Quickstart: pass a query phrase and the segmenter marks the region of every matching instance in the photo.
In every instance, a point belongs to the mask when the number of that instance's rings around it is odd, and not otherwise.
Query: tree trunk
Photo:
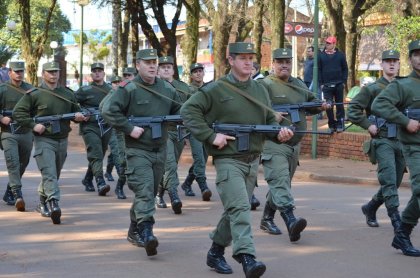
[[[124,17],[119,27],[120,30],[119,35],[119,65],[122,69],[123,68],[128,66],[127,62],[128,50],[128,41],[130,30],[130,17],[133,12],[133,8],[131,7],[132,1],[127,1],[126,6],[124,12]],[[133,51],[132,55],[134,56],[135,54]]]
[[[140,20],[139,17],[139,9],[138,11],[139,4],[143,5],[141,0],[127,0],[127,2],[131,2],[131,8],[132,6],[131,15],[131,46],[133,55],[132,56],[132,62],[133,66],[135,66],[136,60],[136,53],[139,49],[139,32],[138,25]]]
[[[118,75],[119,62],[118,60],[119,56],[118,54],[119,38],[119,34],[121,23],[121,1],[119,0],[114,0],[112,3],[112,11],[113,15],[112,22],[112,60],[113,70],[112,68],[113,75]]]
[[[42,56],[43,52],[43,47],[46,42],[48,37],[49,27],[51,21],[52,13],[55,7],[57,0],[51,0],[51,4],[47,14],[43,33],[38,37],[34,39],[32,38],[31,29],[31,24],[29,19],[30,18],[30,0],[18,0],[20,20],[22,24],[21,34],[22,56],[26,62],[26,66],[27,78],[28,82],[36,86],[38,85],[37,73],[39,61]]]
[[[285,0],[272,0],[270,4],[270,13],[271,17],[270,21],[271,25],[271,49],[273,50],[279,48],[283,48],[285,39],[284,33],[285,19]]]
[[[199,30],[200,8],[200,4],[199,0],[185,0],[186,12],[186,18],[185,33],[181,40],[181,48],[183,52],[183,70],[182,79],[185,81],[189,80],[189,71],[190,65],[196,62],[197,58],[198,47],[199,41]]]
[[[261,56],[262,58],[261,49],[262,41],[264,29],[263,25],[264,5],[264,0],[255,0],[254,5],[254,16],[253,39],[254,45],[255,43],[256,57],[257,63],[261,64]]]

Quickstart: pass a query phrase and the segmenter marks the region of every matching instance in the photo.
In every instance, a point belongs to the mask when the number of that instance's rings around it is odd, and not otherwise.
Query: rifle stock
[[[397,128],[395,123],[391,123],[387,122],[384,118],[378,117],[374,115],[370,115],[368,118],[368,119],[371,123],[375,125],[379,128],[383,127],[383,126],[387,127],[387,138],[393,138],[397,137]]]
[[[18,125],[18,123],[14,121],[13,121],[9,123],[10,132],[13,134],[15,134],[16,131],[20,129],[20,125]],[[13,110],[1,110],[1,114],[3,117],[7,117],[12,118],[13,112]]]

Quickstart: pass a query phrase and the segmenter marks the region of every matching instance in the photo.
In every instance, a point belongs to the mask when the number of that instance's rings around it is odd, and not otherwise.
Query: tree
[[[266,8],[265,10],[264,0],[255,0],[254,5],[254,17],[253,22],[254,20],[253,30],[252,35],[253,33],[253,41],[255,45],[257,63],[261,64],[261,56],[262,58],[261,50],[262,40],[264,31],[263,22],[263,18]]]
[[[270,11],[271,33],[271,49],[273,50],[279,48],[283,48],[284,46],[285,34],[284,36],[285,16],[285,12],[286,6],[284,0],[274,0],[270,2]]]
[[[190,65],[196,62],[197,58],[199,35],[200,6],[199,0],[184,0],[183,2],[187,10],[186,15],[185,33],[181,40],[181,47],[183,54],[183,79],[186,80],[189,76],[189,69]]]

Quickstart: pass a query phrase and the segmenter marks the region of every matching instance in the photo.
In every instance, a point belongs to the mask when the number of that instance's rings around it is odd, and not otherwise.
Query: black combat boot
[[[115,192],[116,195],[118,199],[126,199],[126,196],[123,190],[124,185],[126,181],[126,179],[124,176],[123,178],[119,177],[116,185]]]
[[[96,182],[98,190],[98,195],[101,196],[106,196],[106,193],[110,191],[110,186],[106,184],[104,178],[101,176],[97,176],[99,177],[95,177]]]
[[[112,175],[112,172],[114,165],[113,163],[110,163],[109,159],[108,162],[104,176],[108,181],[114,181],[114,179]]]
[[[181,187],[184,191],[185,192],[185,196],[195,196],[195,194],[192,189],[191,186],[196,177],[195,176],[192,172],[193,171],[189,171],[189,172],[185,180],[182,184]]]
[[[41,195],[40,198],[40,202],[36,208],[36,211],[40,213],[42,217],[50,217],[51,215],[51,213],[47,205],[47,199],[46,197]]]
[[[196,180],[198,184],[202,194],[202,200],[205,201],[210,201],[210,199],[212,195],[212,193],[208,187],[206,182],[206,178],[204,177],[198,177],[200,178],[196,178]]]
[[[392,225],[393,225],[394,229],[394,237],[392,242],[392,246],[397,249],[400,249],[403,253],[403,254],[407,256],[420,257],[420,250],[416,249],[412,244],[410,240],[411,231],[415,226],[407,223],[403,223],[397,210],[390,215]]]
[[[367,203],[361,207],[362,211],[366,218],[366,224],[370,227],[379,227],[376,216],[376,213],[378,209],[383,203],[383,201],[380,201],[372,199]]]
[[[152,256],[157,255],[158,240],[157,239],[153,234],[153,224],[150,222],[146,221],[139,224],[138,223],[138,228],[140,233],[140,237],[141,239],[144,243],[144,247],[148,256]]]
[[[9,184],[8,183],[7,188],[4,194],[3,198],[4,202],[6,202],[7,205],[11,206],[15,205],[15,200]]]
[[[171,189],[167,191],[169,196],[170,197],[172,210],[173,210],[175,214],[181,214],[182,212],[181,207],[182,209],[182,203],[179,197],[176,189]]]
[[[254,194],[252,194],[250,202],[251,208],[251,210],[256,210],[256,208],[260,206],[260,201],[256,198]]]
[[[134,245],[140,247],[144,247],[144,243],[140,235],[138,228],[137,223],[133,221],[131,221],[130,226],[128,231],[127,240]]]
[[[50,216],[53,223],[54,224],[60,224],[61,222],[61,210],[58,203],[58,200],[54,199],[51,199],[49,202],[51,214]]]
[[[92,192],[96,191],[95,190],[93,183],[93,173],[90,167],[88,167],[88,168],[85,175],[84,180],[83,178],[82,183],[85,187],[85,191]]]
[[[293,242],[298,241],[300,238],[300,234],[305,228],[307,224],[307,223],[306,219],[300,217],[296,218],[293,213],[293,208],[289,208],[285,211],[280,213],[287,227],[290,241]]]
[[[274,217],[276,210],[272,209],[268,203],[267,201],[264,208],[264,211],[263,216],[260,223],[260,228],[270,234],[279,235],[277,234],[282,234],[281,230],[278,228],[274,222]]]
[[[211,247],[207,254],[207,265],[212,268],[217,272],[223,274],[229,274],[233,273],[232,268],[227,263],[224,256],[225,247],[224,247],[213,242]]]
[[[17,211],[21,211],[21,212],[25,211],[25,203],[23,198],[21,189],[12,189],[12,192],[15,200],[15,204],[14,204],[17,210]]]
[[[264,273],[266,269],[266,267],[264,263],[256,261],[254,256],[249,254],[239,254],[234,256],[233,256],[235,260],[242,264],[244,273],[246,278],[257,278],[261,277]]]
[[[165,190],[161,185],[159,185],[157,194],[155,198],[155,205],[159,208],[167,208],[167,205],[163,198]]]

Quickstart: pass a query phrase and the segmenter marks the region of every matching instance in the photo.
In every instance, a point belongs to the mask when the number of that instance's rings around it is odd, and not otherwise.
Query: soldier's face
[[[113,90],[117,90],[119,86],[120,82],[118,81],[114,81],[116,82],[112,82],[111,85]]]
[[[419,73],[420,69],[420,50],[414,50],[411,55],[410,59],[410,63],[414,70],[418,73]]]
[[[204,74],[204,70],[200,68],[193,70],[191,74],[191,79],[196,82],[199,83],[203,82]]]
[[[396,76],[398,73],[400,67],[400,63],[398,59],[385,59],[387,60],[382,60],[381,65],[383,69],[384,74],[385,74],[388,76]]]
[[[149,82],[153,81],[157,74],[157,61],[156,59],[150,60],[146,60],[138,59],[136,63],[136,67],[141,78],[145,81]]]
[[[58,70],[54,70],[52,71],[43,71],[43,80],[48,84],[52,85],[57,84],[59,76],[59,72]]]
[[[133,75],[135,74],[128,73],[124,73],[123,76],[124,79],[127,80],[133,80],[135,76]]]
[[[171,81],[173,78],[174,72],[173,65],[171,64],[160,64],[158,68],[158,74],[160,78]]]
[[[10,79],[14,81],[15,82],[19,82],[23,81],[24,77],[24,70],[20,70],[16,71],[11,70],[10,69],[9,74]]]
[[[252,72],[254,56],[254,54],[237,54],[234,58],[230,56],[229,57],[229,62],[231,66],[232,70],[233,73],[240,76],[241,77],[250,76]]]
[[[105,73],[103,69],[98,68],[91,70],[91,76],[93,81],[96,82],[100,82],[104,80]]]
[[[284,58],[286,59],[274,59],[273,61],[273,65],[272,65],[275,76],[283,80],[287,80],[291,75],[292,67],[292,59],[288,58]]]

